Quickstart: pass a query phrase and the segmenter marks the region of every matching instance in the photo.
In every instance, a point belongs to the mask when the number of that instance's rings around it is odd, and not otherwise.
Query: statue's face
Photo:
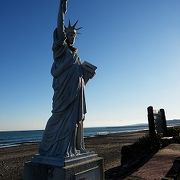
[[[76,33],[68,33],[67,35],[67,39],[70,45],[73,45],[75,42],[76,37]]]

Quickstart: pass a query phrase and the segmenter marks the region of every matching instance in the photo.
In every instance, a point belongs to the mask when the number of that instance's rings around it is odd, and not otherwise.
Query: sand
[[[140,132],[126,133],[121,133],[111,134],[93,137],[85,138],[86,149],[88,150],[95,151],[99,156],[104,158],[104,166],[105,170],[107,170],[117,166],[120,166],[121,156],[121,150],[122,146],[134,143],[138,138],[144,136],[146,132],[144,131],[138,131]],[[25,162],[30,160],[32,156],[38,152],[38,144],[36,143],[32,143],[30,144],[23,144],[18,146],[0,149],[0,180],[18,180],[22,179],[23,169],[24,164]]]

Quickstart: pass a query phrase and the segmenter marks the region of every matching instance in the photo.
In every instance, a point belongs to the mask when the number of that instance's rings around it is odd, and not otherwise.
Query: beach
[[[90,151],[93,151],[99,155],[99,156],[104,158],[104,167],[105,171],[114,167],[119,166],[120,166],[121,158],[121,150],[122,146],[127,145],[134,143],[137,139],[145,135],[147,131],[138,131],[136,132],[116,133],[112,134],[102,135],[97,135],[99,136],[85,138],[85,141],[86,149]],[[18,180],[22,179],[23,169],[24,163],[30,160],[33,155],[38,153],[38,143],[27,143],[18,146],[3,148],[0,149],[0,179],[3,180]]]

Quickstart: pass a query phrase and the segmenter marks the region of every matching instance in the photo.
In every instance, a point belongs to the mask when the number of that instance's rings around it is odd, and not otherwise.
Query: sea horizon
[[[0,131],[0,148],[10,147],[12,146],[16,146],[27,143],[38,143],[41,141],[44,130],[17,130],[13,131]],[[117,126],[97,127],[85,127],[84,130],[84,138],[97,136],[110,134],[117,133],[124,133],[135,132],[144,130],[148,130],[148,124],[146,123],[138,123],[140,124],[136,124],[121,126]],[[178,119],[175,120],[167,120],[167,126],[180,126],[180,120]]]
[[[148,123],[137,123],[133,124],[121,125],[110,126],[112,125],[107,126],[109,125],[105,126],[92,126],[84,127],[84,129],[89,128],[104,128],[119,127],[133,126],[137,126],[146,125],[148,126]],[[45,129],[20,129],[18,130],[0,130],[0,132],[11,132],[22,131],[20,132],[25,131],[41,131]],[[171,120],[167,120],[167,125],[171,126],[172,124],[172,126],[176,125],[180,125],[180,119],[173,119]]]

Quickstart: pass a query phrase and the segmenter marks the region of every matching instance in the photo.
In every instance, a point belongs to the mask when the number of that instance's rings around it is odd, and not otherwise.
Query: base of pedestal
[[[23,179],[26,180],[102,180],[104,179],[103,158],[97,156],[97,154],[89,153],[91,154],[84,154],[71,158],[66,159],[64,167],[58,167],[53,165],[49,165],[35,162],[26,162],[24,168],[24,175]]]

